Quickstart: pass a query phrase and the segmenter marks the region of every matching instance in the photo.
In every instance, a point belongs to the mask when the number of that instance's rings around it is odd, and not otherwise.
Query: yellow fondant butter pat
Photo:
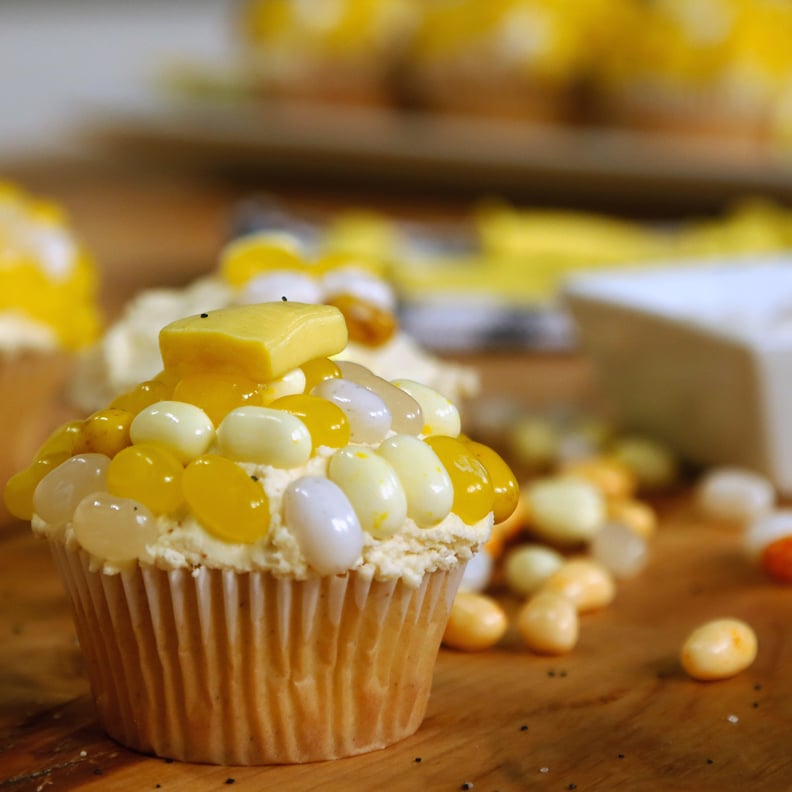
[[[347,328],[341,311],[331,306],[284,302],[277,302],[224,308],[177,320],[162,329],[159,336],[160,349],[165,369],[181,377],[203,372],[219,372],[239,374],[258,382],[275,379],[314,358],[331,356],[342,351],[347,343]]]

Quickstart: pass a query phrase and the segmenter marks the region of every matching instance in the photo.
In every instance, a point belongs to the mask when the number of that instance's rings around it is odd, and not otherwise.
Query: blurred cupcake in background
[[[268,95],[313,100],[347,101],[365,104],[389,104],[392,99],[392,83],[395,66],[411,33],[420,4],[413,0],[246,0],[238,19],[246,69],[255,87]]]
[[[407,78],[414,100],[429,109],[547,121],[577,120],[585,111],[589,75],[602,50],[610,46],[614,19],[621,11],[623,0],[582,0],[573,4],[552,0],[494,0],[485,4],[474,0],[441,0],[426,8],[411,46]]]
[[[0,181],[0,402],[0,431],[4,440],[0,469],[0,481],[5,482],[12,473],[25,464],[48,431],[62,420],[65,407],[62,390],[74,353],[97,339],[101,322],[96,302],[96,271],[91,257],[72,231],[62,210],[53,203],[32,196],[13,184]]]

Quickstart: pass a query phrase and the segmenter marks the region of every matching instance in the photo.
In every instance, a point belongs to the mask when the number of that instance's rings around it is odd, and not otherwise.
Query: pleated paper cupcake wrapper
[[[135,750],[187,761],[226,764],[298,763],[336,758],[380,749],[414,733],[424,718],[439,646],[464,566],[428,574],[417,589],[398,581],[372,581],[357,573],[300,581],[281,579],[264,572],[237,573],[211,569],[166,571],[140,566],[113,576],[91,571],[87,554],[54,541],[51,549],[72,602],[77,631],[102,725],[113,739]]]

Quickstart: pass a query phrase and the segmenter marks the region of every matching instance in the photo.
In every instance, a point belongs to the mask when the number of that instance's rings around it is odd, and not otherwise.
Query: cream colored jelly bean
[[[612,446],[611,453],[613,457],[628,468],[634,475],[639,491],[653,491],[667,488],[675,482],[677,477],[677,462],[676,458],[668,447],[649,438],[633,436],[626,436],[617,439]]]
[[[513,455],[523,465],[534,471],[544,471],[548,469],[556,462],[559,451],[560,437],[558,429],[550,420],[533,417],[519,419],[514,425],[510,438],[510,444]]]
[[[362,528],[376,538],[387,538],[399,530],[407,516],[407,499],[401,483],[392,466],[372,449],[362,446],[351,445],[337,451],[331,458],[328,467],[328,478],[341,488],[353,506]]]
[[[610,500],[607,504],[607,518],[612,521],[620,523],[627,526],[644,539],[649,539],[657,530],[657,516],[652,507],[642,501],[631,499],[625,500]]]
[[[505,633],[507,628],[507,617],[502,607],[491,597],[478,593],[461,591],[456,595],[443,638],[443,645],[465,651],[478,651],[486,649],[497,643]]]
[[[406,379],[392,380],[392,383],[407,393],[417,401],[421,408],[424,422],[421,432],[424,436],[439,435],[447,435],[453,437],[458,437],[461,430],[461,421],[459,411],[451,401],[434,389],[422,384]]]
[[[744,535],[744,544],[748,554],[752,558],[757,559],[767,546],[778,540],[792,536],[792,509],[778,509],[762,515],[750,523]]]
[[[606,522],[591,542],[589,549],[592,557],[604,566],[618,579],[626,579],[635,576],[645,568],[649,556],[647,541],[627,526],[616,522]]]
[[[289,484],[284,493],[283,500],[284,520],[296,537],[307,563],[321,575],[330,575],[344,572],[354,566],[361,554],[363,546],[363,533],[355,510],[347,497],[337,484],[323,477],[305,476]]]
[[[356,382],[377,394],[384,401],[392,416],[392,430],[400,434],[418,435],[422,432],[424,424],[423,414],[419,403],[406,392],[384,379],[375,375],[366,367],[350,361],[337,361],[342,378]]]
[[[263,407],[251,406],[234,409],[224,418],[217,431],[218,448],[224,455],[236,460],[270,466],[283,469],[296,468],[306,463],[310,457],[312,449],[312,438],[306,425],[297,417],[285,411]]]
[[[606,513],[606,503],[600,491],[593,485],[586,481],[574,478],[554,477],[539,480],[528,486],[525,492],[531,517],[531,528],[540,537],[554,543],[567,544],[590,540],[602,526]]]
[[[775,503],[775,490],[770,481],[763,476],[748,470],[724,467],[710,470],[699,483],[696,493],[698,507],[705,516],[716,519],[743,523],[753,520],[770,511]]]
[[[295,368],[282,376],[271,381],[261,385],[259,390],[262,404],[269,404],[277,399],[285,396],[304,393],[306,383],[306,376],[304,371],[300,368]]]
[[[123,564],[139,558],[145,553],[146,545],[156,542],[158,537],[157,523],[150,511],[143,505],[133,500],[104,493],[94,493],[83,498],[76,507],[72,520],[75,536],[82,547],[90,553],[112,564]]]
[[[482,592],[487,588],[490,582],[492,575],[494,563],[492,556],[485,550],[480,550],[467,562],[460,585],[460,591]]]
[[[133,443],[149,443],[162,446],[176,455],[182,463],[188,463],[206,453],[215,438],[215,428],[210,418],[202,409],[189,403],[174,401],[160,401],[142,410],[135,418],[130,427],[130,437]]]
[[[280,301],[284,297],[291,302],[314,304],[322,302],[322,291],[318,281],[314,278],[304,273],[292,270],[276,270],[254,277],[246,283],[238,297],[239,302],[249,304]]]
[[[47,523],[55,525],[70,521],[79,502],[90,493],[107,490],[107,472],[110,462],[110,458],[102,454],[81,454],[68,459],[45,475],[35,489],[33,496],[33,512]]]
[[[410,435],[397,435],[382,441],[376,452],[392,466],[404,489],[407,501],[407,513],[419,526],[424,527],[435,525],[447,516],[451,510],[454,498],[454,489],[450,476],[435,452],[423,441]]]
[[[334,378],[322,381],[313,389],[312,394],[326,399],[335,404],[346,414],[350,427],[350,439],[354,443],[376,444],[382,441],[391,429],[392,417],[384,401],[376,394],[359,384],[342,378]]]
[[[695,679],[703,681],[713,681],[732,677],[749,667],[755,659],[758,646],[755,633],[749,625],[740,620],[728,618],[710,621],[694,629],[683,644],[680,655],[681,664],[688,675]]]
[[[601,564],[595,560],[584,558],[574,558],[565,562],[562,567],[547,579],[541,590],[558,594],[565,597],[574,604],[579,612],[586,612],[602,608],[610,604],[614,599],[616,590],[614,580],[610,572]]]
[[[579,621],[578,612],[573,602],[560,594],[544,590],[528,600],[521,608],[517,616],[517,628],[525,644],[533,651],[540,654],[559,655],[571,651],[576,645],[579,634]]]
[[[523,596],[529,596],[536,592],[564,563],[564,557],[559,553],[551,548],[536,544],[526,544],[514,548],[507,553],[504,562],[504,571],[508,588],[516,594]]]

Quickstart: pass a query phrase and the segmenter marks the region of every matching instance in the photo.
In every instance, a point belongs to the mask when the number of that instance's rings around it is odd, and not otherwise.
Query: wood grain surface
[[[415,735],[382,751],[338,761],[299,766],[246,768],[191,765],[138,755],[110,741],[98,726],[66,600],[45,543],[35,539],[26,525],[12,521],[0,527],[0,792],[30,790],[210,790],[231,787],[249,790],[473,790],[483,792],[523,790],[790,790],[792,780],[792,591],[770,581],[743,556],[737,532],[701,520],[693,509],[689,485],[655,503],[662,519],[648,568],[636,579],[619,584],[617,599],[608,609],[582,617],[580,642],[571,654],[553,660],[534,655],[523,647],[513,626],[497,648],[475,655],[440,649],[427,717]],[[231,206],[247,187],[117,173],[102,177],[21,170],[25,183],[64,201],[100,259],[105,280],[103,299],[111,316],[131,293],[144,285],[182,282],[213,266]],[[586,362],[570,357],[495,355],[470,361],[482,370],[485,398],[505,394],[529,406],[590,401],[597,396]],[[752,667],[735,678],[717,683],[698,683],[687,678],[678,664],[678,652],[687,633],[702,621],[721,616],[744,618],[757,630],[760,654]],[[519,603],[501,590],[497,594],[512,616]],[[333,206],[322,197],[315,206]]]

